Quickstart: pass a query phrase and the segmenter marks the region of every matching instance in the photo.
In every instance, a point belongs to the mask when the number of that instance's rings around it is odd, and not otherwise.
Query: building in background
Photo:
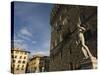
[[[77,24],[79,20],[80,17],[81,21],[81,22],[83,26],[84,28],[85,26],[86,32],[84,33],[86,45],[90,48],[89,49],[93,56],[97,58],[97,7],[95,6],[86,6],[70,5],[61,5],[57,4],[59,5],[55,5],[53,9],[52,9],[50,21],[51,27],[51,39],[50,56],[50,71],[63,71],[68,70],[85,69],[91,69],[94,67],[88,66],[92,63],[94,63],[96,66],[96,60],[93,59],[91,62],[91,58],[89,59],[90,61],[85,62],[83,62],[89,64],[86,66],[81,66],[81,65],[80,61],[83,60],[84,56],[82,52],[82,48],[81,45],[77,44],[76,41],[77,36],[76,34]]]
[[[39,55],[35,55],[29,60],[28,64],[28,68],[27,72],[29,73],[40,72],[48,72],[49,70],[49,57],[47,56]]]
[[[30,52],[23,50],[19,48],[12,48],[11,51],[11,72],[15,74],[21,74],[26,72],[27,63],[29,59],[29,54]]]

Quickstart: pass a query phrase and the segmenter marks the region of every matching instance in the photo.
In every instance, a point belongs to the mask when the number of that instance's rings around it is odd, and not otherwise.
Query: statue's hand
[[[80,28],[85,31],[87,30],[83,27]]]

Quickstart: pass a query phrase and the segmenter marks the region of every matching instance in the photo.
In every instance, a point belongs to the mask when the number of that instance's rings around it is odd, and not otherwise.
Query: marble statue
[[[86,30],[84,27],[80,26],[81,24],[80,18],[79,21],[77,25],[77,43],[81,45],[83,54],[84,54],[86,60],[87,59],[90,57],[92,57],[92,55],[90,51],[89,50],[89,49],[85,43],[84,33]]]

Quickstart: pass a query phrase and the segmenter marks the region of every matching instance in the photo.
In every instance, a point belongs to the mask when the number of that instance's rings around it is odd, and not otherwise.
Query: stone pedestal
[[[97,61],[95,57],[91,57],[87,59],[84,59],[81,61],[80,62],[81,69],[97,69]]]

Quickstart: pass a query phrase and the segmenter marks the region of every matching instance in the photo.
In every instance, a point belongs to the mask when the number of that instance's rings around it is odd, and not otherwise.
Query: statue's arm
[[[87,30],[85,28],[78,25],[79,28],[85,31]]]
[[[83,30],[85,31],[87,30],[83,27],[79,27]]]

